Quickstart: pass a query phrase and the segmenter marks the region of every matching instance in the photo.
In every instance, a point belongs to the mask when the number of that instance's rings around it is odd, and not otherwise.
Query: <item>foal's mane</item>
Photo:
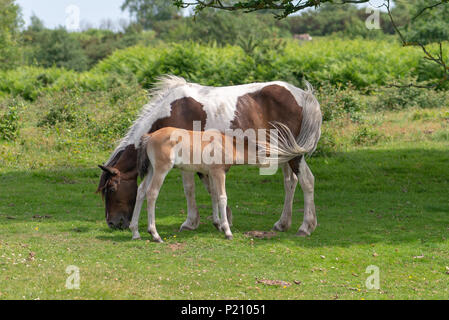
[[[187,84],[186,80],[183,78],[171,75],[164,75],[157,78],[157,81],[149,92],[150,102],[144,106],[137,119],[130,128],[124,138],[120,142],[109,158],[105,165],[107,166],[111,166],[116,163],[120,153],[129,145],[134,144],[137,149],[140,143],[140,138],[150,130],[153,123],[156,121],[155,114],[161,102],[167,95],[173,89]]]

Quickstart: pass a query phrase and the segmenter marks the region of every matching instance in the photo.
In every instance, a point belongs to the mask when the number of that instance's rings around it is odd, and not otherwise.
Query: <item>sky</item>
[[[66,26],[67,24],[72,27],[76,25],[76,20],[79,20],[81,26],[88,23],[95,27],[99,27],[102,21],[107,19],[111,19],[116,22],[122,19],[129,20],[129,12],[122,12],[120,8],[124,0],[16,0],[22,9],[22,16],[27,26],[33,13],[44,21],[45,26],[49,28],[54,28],[60,26]],[[77,14],[78,10],[75,8],[79,8],[79,14]],[[78,15],[79,19],[76,19]]]
[[[103,21],[109,19],[116,23],[122,19],[129,20],[129,16],[128,12],[122,12],[120,8],[125,0],[15,0],[22,7],[22,14],[25,21],[25,26],[29,24],[31,17],[33,13],[43,20],[46,27],[53,28],[66,25],[67,29],[75,31],[79,27],[83,28],[83,26],[99,27]],[[370,4],[375,5],[383,4],[383,0],[371,0]]]

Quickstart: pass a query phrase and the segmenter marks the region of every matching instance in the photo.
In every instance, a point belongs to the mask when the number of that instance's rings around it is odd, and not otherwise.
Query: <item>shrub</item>
[[[129,77],[122,77],[118,78],[113,74],[106,74],[90,72],[79,73],[55,67],[46,69],[38,67],[21,67],[14,70],[0,72],[0,92],[6,93],[14,97],[19,97],[31,101],[35,101],[40,94],[47,92],[57,92],[75,89],[75,90],[92,92],[95,91],[104,91],[125,82],[132,82]]]
[[[411,86],[404,86],[400,87],[380,88],[377,93],[377,101],[373,108],[376,110],[397,110],[414,107],[423,108],[436,108],[448,106],[449,104],[448,100],[449,96],[448,92],[442,91],[438,91],[433,89],[419,88]]]
[[[351,142],[355,145],[374,145],[378,143],[382,137],[382,135],[375,130],[367,126],[359,126],[352,136]]]
[[[448,142],[449,140],[449,130],[447,129],[441,129],[443,130],[439,130],[432,134],[431,139],[431,140],[441,142]]]
[[[420,120],[444,120],[449,121],[449,111],[426,110],[425,110],[417,110],[411,115],[411,120],[415,121]]]
[[[245,50],[235,46],[220,47],[215,44],[204,45],[188,42],[179,44],[163,45],[153,48],[140,46],[117,51],[94,68],[96,72],[111,72],[123,75],[135,74],[142,85],[148,87],[155,77],[164,73],[172,73],[203,84],[218,85],[240,84],[255,81],[285,80],[299,86],[305,78],[318,87],[327,83],[344,88],[350,84],[357,89],[367,88],[377,85],[384,85],[396,79],[418,76],[417,70],[422,54],[418,48],[402,48],[397,43],[389,41],[327,39],[319,39],[305,43],[301,43],[293,40],[285,40],[281,43],[271,38],[264,41],[256,40],[252,43],[237,41]]]
[[[15,139],[18,135],[19,129],[19,103],[15,100],[8,104],[7,111],[2,115],[0,115],[0,139],[5,140],[11,141]]]
[[[64,122],[69,124],[74,125],[75,121],[79,116],[79,112],[77,112],[76,107],[72,104],[68,105],[64,105],[53,107],[50,110],[38,123],[38,127],[49,126],[54,126],[59,123],[64,123]]]
[[[325,83],[317,90],[316,95],[321,107],[324,121],[328,121],[348,115],[355,123],[360,117],[360,113],[366,110],[366,104],[360,93],[355,90],[350,83],[347,88],[342,89],[340,85],[336,87],[328,83]]]
[[[136,81],[145,88],[150,88],[158,76],[169,73],[184,77],[188,80],[206,85],[220,86],[233,85],[261,81],[283,80],[302,87],[303,79],[307,79],[318,88],[324,87],[323,95],[329,92],[329,87],[336,87],[341,94],[334,93],[350,114],[363,110],[363,98],[349,92],[353,89],[371,90],[378,85],[382,86],[396,79],[405,79],[418,78],[420,74],[417,70],[422,54],[417,48],[402,48],[397,44],[385,41],[348,40],[334,39],[320,39],[305,43],[290,40],[270,39],[263,40],[239,39],[240,46],[229,46],[220,47],[215,44],[203,45],[191,42],[172,44],[161,44],[156,47],[138,46],[116,51],[90,71],[81,73],[58,68],[50,68],[22,67],[15,70],[0,72],[0,91],[34,101],[41,92],[77,89],[81,91],[106,91],[118,85]],[[388,107],[403,106],[410,99],[413,89],[409,89],[409,93],[396,94],[388,91],[380,93]],[[423,96],[421,103],[432,101]]]
[[[321,137],[316,150],[314,153],[315,156],[329,156],[337,152],[337,142],[335,137],[332,133],[332,132],[323,128],[322,132]]]

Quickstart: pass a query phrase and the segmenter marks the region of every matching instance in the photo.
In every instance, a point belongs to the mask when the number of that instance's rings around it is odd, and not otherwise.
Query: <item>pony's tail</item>
[[[307,89],[303,93],[303,102],[304,104],[302,121],[301,126],[300,133],[296,140],[297,144],[306,150],[308,155],[311,155],[316,149],[321,135],[322,115],[319,103],[313,93],[313,88],[309,82],[305,81]]]
[[[264,144],[258,144],[259,155],[259,159],[263,162],[270,162],[274,161],[278,163],[285,163],[297,157],[302,156],[309,153],[311,150],[306,149],[298,144],[296,139],[289,128],[285,125],[279,122],[270,122],[271,126],[277,131],[277,144],[270,142],[269,143],[265,142]],[[269,157],[266,155],[269,154]]]
[[[148,143],[151,137],[149,134],[146,134],[141,137],[139,146],[137,149],[137,165],[138,173],[141,178],[143,178],[150,172],[148,171],[153,169],[152,168],[150,160],[148,155],[147,148]]]

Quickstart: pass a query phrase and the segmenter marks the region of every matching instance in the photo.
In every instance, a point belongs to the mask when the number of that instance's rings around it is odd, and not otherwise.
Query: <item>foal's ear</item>
[[[113,176],[117,175],[117,174],[116,170],[113,170],[113,168],[104,166],[103,165],[99,165],[97,166],[105,172]]]

